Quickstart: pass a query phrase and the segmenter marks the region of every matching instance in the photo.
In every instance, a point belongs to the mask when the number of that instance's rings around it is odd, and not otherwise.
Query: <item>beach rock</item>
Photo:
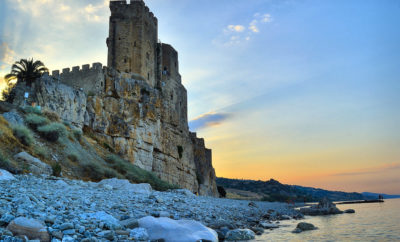
[[[344,213],[355,213],[355,210],[353,209],[348,209],[344,210]]]
[[[56,185],[60,187],[65,188],[69,187],[69,185],[65,182],[62,180],[57,180],[57,182],[55,182]]]
[[[118,219],[117,219],[111,215],[103,211],[98,211],[100,212],[90,213],[85,213],[80,215],[80,218],[83,219],[94,219],[100,221],[102,221],[104,225],[106,228],[114,229],[118,229],[122,226],[121,225]]]
[[[60,228],[61,231],[72,229],[74,229],[74,225],[71,223],[67,223],[69,222],[61,224],[59,228]]]
[[[149,216],[139,219],[139,226],[146,229],[149,235],[149,240],[158,240],[162,239],[166,242],[193,241],[205,240],[214,242],[218,241],[218,237],[217,233],[213,230],[196,221],[190,220],[174,220],[164,217],[160,218],[156,218]]]
[[[127,228],[132,229],[139,227],[139,224],[137,219],[135,218],[131,218],[124,220],[120,221],[121,226],[123,226]]]
[[[53,172],[51,166],[32,156],[25,152],[20,152],[14,156],[14,159],[23,164],[28,166],[29,168],[29,172],[36,175],[52,175]]]
[[[130,238],[135,240],[136,241],[145,241],[149,240],[149,236],[146,229],[144,228],[136,228],[131,230],[129,236]]]
[[[172,191],[175,193],[176,193],[184,195],[190,197],[194,197],[195,195],[195,194],[187,189],[176,189]]]
[[[128,181],[129,180],[113,178],[111,179],[105,179],[99,182],[98,184],[103,186],[104,187],[110,187],[114,189],[119,189],[126,190],[129,192],[145,194],[151,194],[152,190],[151,185],[146,183],[137,184],[133,184]]]
[[[11,221],[15,219],[15,217],[9,213],[6,213],[2,215],[0,219],[0,226],[4,226],[8,225]]]
[[[220,218],[210,223],[209,226],[214,229],[219,229],[223,227],[226,227],[230,229],[233,229],[232,222],[230,222],[226,220]]]
[[[300,233],[304,231],[314,230],[319,229],[313,225],[314,224],[303,222],[299,222],[301,223],[298,223],[295,230],[291,232],[296,233]]]
[[[257,235],[262,235],[264,233],[264,229],[260,227],[252,227],[251,230]]]
[[[271,223],[264,222],[260,222],[262,223],[259,223],[262,228],[267,229],[272,229],[279,228],[279,225]]]
[[[50,241],[50,237],[44,224],[40,221],[35,219],[31,219],[24,217],[19,217],[11,221],[11,222],[7,227],[8,230],[12,232],[14,236],[21,235],[26,236],[31,240],[35,239],[39,239],[41,241]]]
[[[300,211],[302,214],[307,215],[313,216],[320,215],[325,215],[340,214],[344,212],[340,210],[336,207],[336,205],[332,203],[329,199],[325,198],[324,198],[316,205],[314,205],[310,207],[305,208],[301,208]]]
[[[252,230],[248,229],[235,229],[237,230],[232,230],[227,233],[225,237],[226,242],[227,241],[250,240],[255,239],[255,234]]]
[[[5,170],[0,169],[0,181],[4,181],[15,180],[15,178],[12,174]]]
[[[259,207],[252,201],[248,203],[248,206],[251,207]]]

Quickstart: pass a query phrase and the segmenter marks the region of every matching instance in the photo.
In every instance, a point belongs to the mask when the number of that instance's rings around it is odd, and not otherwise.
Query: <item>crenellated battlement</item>
[[[71,73],[85,72],[88,71],[98,70],[102,70],[107,67],[105,67],[100,63],[96,63],[98,62],[92,64],[92,67],[90,67],[90,64],[86,64],[81,66],[83,67],[77,66],[72,67],[72,71],[71,68],[63,68],[61,72],[59,71],[61,70],[53,70],[51,76],[55,77],[59,77],[61,73],[61,75],[67,75]]]
[[[110,1],[110,7],[112,14],[112,16],[128,16],[133,14],[131,13],[137,13],[139,12],[144,15],[147,19],[152,21],[154,23],[153,24],[157,25],[158,21],[154,14],[150,10],[145,4],[143,0],[132,0],[128,3],[127,0],[116,0],[114,1]],[[140,8],[140,11],[136,11],[139,10]]]
[[[82,67],[78,66],[75,66],[71,68],[64,68],[60,73],[60,70],[53,70],[51,76],[63,83],[77,89],[81,89],[87,94],[91,93],[96,94],[103,92],[105,84],[105,79],[104,75],[107,67],[102,65],[101,63],[93,63],[91,67],[89,64],[82,65]]]

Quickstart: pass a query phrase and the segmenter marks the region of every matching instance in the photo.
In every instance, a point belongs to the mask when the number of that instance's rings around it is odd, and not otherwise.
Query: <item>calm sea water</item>
[[[303,221],[311,223],[318,227],[318,230],[308,231],[297,234],[291,233],[299,221],[282,221],[281,224],[283,227],[272,231],[268,231],[261,236],[257,237],[255,241],[400,241],[400,199],[391,199],[381,203],[359,204],[337,205],[339,209],[343,210],[351,208],[355,209],[356,214],[345,214],[337,215],[312,217],[308,216]]]

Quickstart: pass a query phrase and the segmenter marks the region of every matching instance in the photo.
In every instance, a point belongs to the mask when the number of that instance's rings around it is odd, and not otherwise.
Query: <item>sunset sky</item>
[[[338,0],[323,1],[289,0],[147,0],[146,3],[159,20],[159,39],[172,45],[179,51],[180,72],[188,92],[190,128],[206,139],[206,145],[213,150],[213,163],[218,177],[268,180],[273,177],[283,183],[310,186],[334,190],[400,193],[400,1]],[[42,60],[50,70],[97,62],[106,63],[109,8],[106,0],[2,0],[0,4],[0,77],[10,71],[10,64],[21,58],[33,57]],[[0,86],[5,86],[2,78]]]

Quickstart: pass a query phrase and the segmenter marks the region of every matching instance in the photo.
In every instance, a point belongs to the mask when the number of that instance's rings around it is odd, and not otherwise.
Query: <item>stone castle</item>
[[[110,2],[111,15],[109,25],[109,36],[106,41],[108,49],[108,62],[106,67],[99,63],[74,67],[52,72],[52,76],[45,76],[40,80],[46,85],[40,85],[36,93],[38,105],[59,112],[62,119],[78,127],[93,131],[97,136],[112,146],[115,152],[142,168],[152,171],[164,180],[203,195],[217,196],[215,172],[212,166],[211,150],[205,148],[204,140],[196,137],[196,133],[189,132],[187,114],[187,92],[181,81],[177,51],[170,45],[158,42],[158,20],[142,0],[132,0],[128,3],[124,0]]]

